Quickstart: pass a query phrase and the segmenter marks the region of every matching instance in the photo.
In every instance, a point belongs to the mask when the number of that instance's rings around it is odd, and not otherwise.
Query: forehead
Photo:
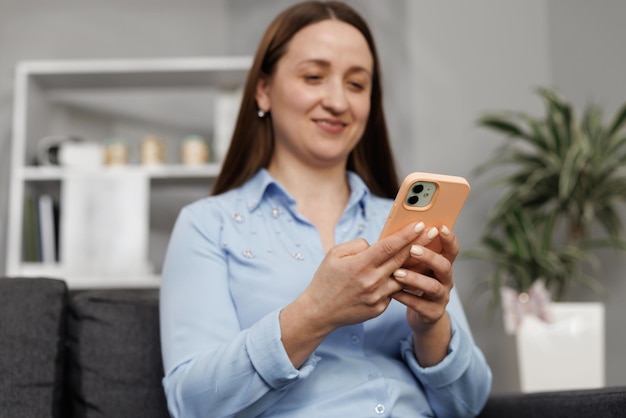
[[[309,25],[303,28],[294,35],[288,45],[284,59],[295,62],[310,60],[324,60],[362,67],[371,72],[373,65],[373,58],[365,37],[358,29],[351,25],[342,21],[329,19]]]

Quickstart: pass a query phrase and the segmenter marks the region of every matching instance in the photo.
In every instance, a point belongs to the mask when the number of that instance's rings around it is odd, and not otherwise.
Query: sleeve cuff
[[[439,363],[433,366],[425,367],[420,366],[416,359],[412,335],[401,342],[401,350],[403,358],[411,370],[424,385],[434,388],[440,388],[456,381],[462,376],[470,365],[473,347],[471,339],[465,331],[457,323],[453,316],[450,316],[452,336],[448,348],[448,353],[444,359]]]
[[[282,344],[279,318],[280,310],[276,310],[263,318],[249,330],[246,341],[246,348],[252,364],[259,376],[273,389],[281,389],[298,380],[306,378],[313,370],[320,358],[314,355],[310,356],[298,370],[293,366]]]

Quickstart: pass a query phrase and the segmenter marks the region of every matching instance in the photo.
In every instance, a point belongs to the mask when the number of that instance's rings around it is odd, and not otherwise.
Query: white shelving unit
[[[216,160],[200,166],[188,166],[181,164],[178,152],[182,139],[188,135],[201,135],[210,141],[216,128],[214,119],[216,98],[243,86],[252,58],[246,56],[149,59],[32,61],[18,63],[15,79],[7,256],[7,275],[25,277],[44,276],[64,278],[71,288],[136,287],[155,287],[159,285],[160,266],[171,227],[178,211],[183,205],[210,192],[211,183],[221,166]],[[28,196],[51,195],[58,206],[62,225],[59,229],[59,250],[64,248],[63,242],[81,230],[87,238],[94,228],[84,217],[67,218],[64,213],[80,213],[82,206],[102,204],[87,197],[82,203],[74,195],[68,203],[68,196],[75,180],[93,178],[95,182],[132,180],[146,190],[120,202],[105,202],[141,208],[140,216],[125,224],[140,223],[133,231],[141,231],[141,238],[123,227],[119,234],[120,249],[134,239],[146,248],[137,248],[142,259],[135,261],[146,266],[143,270],[98,270],[108,252],[102,247],[94,249],[95,259],[85,259],[82,268],[67,262],[71,258],[61,250],[57,262],[43,262],[27,260],[24,249],[25,200]],[[129,165],[113,167],[103,166],[83,171],[76,167],[41,165],[36,164],[37,143],[48,135],[68,135],[99,143],[111,138],[125,138],[131,152]],[[139,165],[139,144],[145,135],[155,135],[164,140],[167,150],[165,164],[155,166]],[[119,246],[109,238],[109,247],[114,249]],[[89,193],[98,196],[97,188]]]

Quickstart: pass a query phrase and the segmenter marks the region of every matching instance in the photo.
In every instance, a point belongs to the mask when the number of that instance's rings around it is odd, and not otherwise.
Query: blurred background
[[[482,177],[477,178],[473,171],[500,142],[494,134],[477,128],[474,121],[486,111],[508,109],[539,113],[543,107],[533,90],[539,86],[554,87],[580,108],[591,102],[601,105],[611,115],[626,99],[626,56],[621,45],[626,36],[626,3],[619,0],[527,0],[523,2],[440,0],[358,0],[350,1],[368,20],[377,40],[382,65],[387,117],[400,172],[427,171],[465,176],[474,188],[455,229],[463,247],[475,245],[495,197]],[[284,0],[192,0],[174,2],[162,0],[112,0],[97,3],[74,0],[41,1],[29,0],[0,0],[0,238],[0,271],[5,271],[7,247],[7,216],[11,154],[11,136],[15,65],[22,60],[197,57],[252,54],[265,27],[281,9],[296,2]],[[472,329],[494,372],[494,393],[519,391],[514,338],[505,334],[500,316],[488,317],[485,296],[472,293],[486,266],[478,262],[460,259],[455,265],[456,286],[463,299]],[[603,298],[581,291],[571,296],[577,300],[602,300],[606,305],[606,385],[626,385],[626,331],[622,323],[626,313],[624,272],[626,268],[624,257],[611,257],[604,263],[602,279],[608,290]]]

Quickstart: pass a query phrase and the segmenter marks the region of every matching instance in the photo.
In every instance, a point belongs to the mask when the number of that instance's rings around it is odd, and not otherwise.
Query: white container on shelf
[[[68,141],[60,145],[58,155],[59,164],[66,167],[78,167],[90,169],[95,169],[103,165],[103,148],[100,143],[89,141],[80,142]]]
[[[77,276],[116,276],[125,275],[138,276],[151,274],[147,267],[148,244],[147,240],[149,215],[148,208],[148,193],[149,185],[146,177],[142,172],[125,170],[120,172],[114,170],[98,171],[77,169],[69,173],[63,184],[61,222],[61,259],[65,269],[69,274]]]

